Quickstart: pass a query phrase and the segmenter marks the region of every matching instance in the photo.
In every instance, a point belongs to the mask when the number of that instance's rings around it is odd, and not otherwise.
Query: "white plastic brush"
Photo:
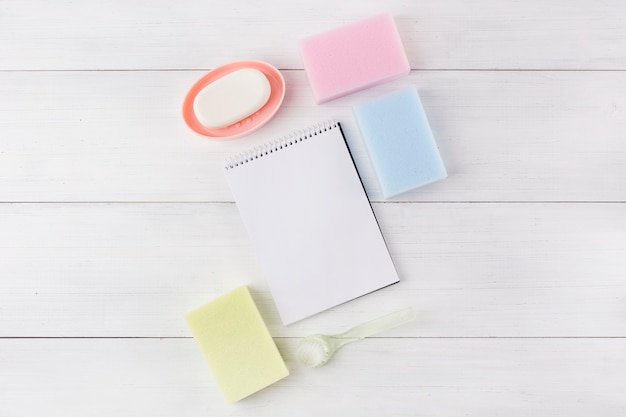
[[[379,333],[409,322],[415,319],[415,313],[413,308],[409,307],[359,325],[352,328],[340,334],[334,335],[327,335],[317,334],[306,337],[299,344],[296,355],[298,360],[303,364],[312,367],[319,367],[325,364],[339,348],[348,343],[356,341]]]

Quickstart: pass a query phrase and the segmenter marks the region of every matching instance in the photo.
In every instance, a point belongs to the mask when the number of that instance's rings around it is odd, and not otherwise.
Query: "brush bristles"
[[[327,346],[315,338],[304,338],[298,346],[297,355],[297,359],[304,365],[312,367],[318,367],[324,364],[328,359],[330,353]]]

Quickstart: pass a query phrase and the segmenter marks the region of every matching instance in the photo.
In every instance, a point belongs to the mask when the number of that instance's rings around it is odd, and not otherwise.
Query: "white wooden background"
[[[102,1],[0,0],[0,416],[318,416],[322,415],[387,416],[624,416],[626,411],[626,5],[623,0],[525,0],[353,1]],[[341,121],[401,277],[401,283],[290,326],[282,327],[221,171],[222,158],[258,143],[332,117]],[[236,405],[226,406],[182,318],[185,312],[241,284],[249,284],[293,375]],[[353,104],[410,83],[418,88],[450,174],[449,179],[388,202],[382,200],[350,111]],[[296,48],[296,39],[387,10],[394,13],[412,68],[410,77],[318,106],[314,104]],[[183,124],[180,108],[187,89],[210,68],[238,59],[261,59],[278,66],[287,80],[287,96],[275,120],[251,136],[224,143],[200,138]],[[311,332],[333,332],[410,304],[419,312],[415,323],[345,348],[323,369],[302,368],[293,357],[298,339]]]

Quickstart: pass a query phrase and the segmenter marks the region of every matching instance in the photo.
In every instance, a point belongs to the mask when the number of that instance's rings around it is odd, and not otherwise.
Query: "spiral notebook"
[[[226,160],[225,173],[241,217],[249,235],[283,323],[287,325],[400,281],[397,273],[347,146],[339,122],[326,122],[287,136]]]

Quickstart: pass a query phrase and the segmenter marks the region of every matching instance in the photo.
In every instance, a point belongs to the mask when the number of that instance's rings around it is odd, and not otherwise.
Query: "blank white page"
[[[241,216],[271,290],[283,323],[287,325],[332,307],[400,281],[338,123],[327,122],[281,139],[227,161],[225,172]]]

